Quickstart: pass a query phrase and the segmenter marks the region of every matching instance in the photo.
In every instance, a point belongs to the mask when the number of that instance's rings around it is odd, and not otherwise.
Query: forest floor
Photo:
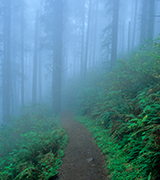
[[[94,142],[94,140],[92,134],[81,124],[75,120],[72,113],[66,112],[61,117],[61,123],[65,130],[66,130],[68,137],[68,144],[66,148],[65,155],[62,159],[63,163],[59,171],[59,175],[58,179],[61,180],[109,180],[109,176],[107,173],[105,166],[105,157]]]

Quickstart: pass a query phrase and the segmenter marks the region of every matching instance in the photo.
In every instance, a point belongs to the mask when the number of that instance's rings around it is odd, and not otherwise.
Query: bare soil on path
[[[65,112],[61,117],[61,123],[63,127],[66,131],[68,136],[68,144],[66,148],[65,155],[62,159],[63,163],[59,171],[59,179],[62,180],[109,180],[109,179],[105,166],[105,158],[104,156],[97,146],[95,145],[94,140],[92,135],[85,127],[85,126],[76,121],[73,117],[73,114],[69,112]]]

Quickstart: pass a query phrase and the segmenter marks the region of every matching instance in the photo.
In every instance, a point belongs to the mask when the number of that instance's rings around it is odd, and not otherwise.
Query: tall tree
[[[42,102],[42,93],[43,89],[42,82],[42,50],[41,52],[42,48],[41,47],[41,50],[39,50],[38,57],[38,83],[39,97],[39,102]],[[44,4],[44,0],[40,0],[40,16],[39,14],[40,18],[42,15]],[[41,38],[42,34],[42,26],[41,28],[42,23],[40,21],[39,28],[39,39]],[[40,42],[39,44],[41,44]]]
[[[137,14],[138,4],[138,0],[135,0],[135,6],[134,11],[135,9],[134,14],[133,26],[133,30],[132,43],[132,48],[134,48],[135,42],[136,26],[137,22]]]
[[[3,15],[4,13],[3,24],[4,29],[3,32],[4,37],[3,42],[3,48],[4,56],[3,54],[2,77],[2,90],[3,104],[2,102],[3,110],[3,117],[4,123],[8,123],[4,121],[6,116],[11,114],[11,87],[12,89],[11,82],[11,58],[10,54],[11,44],[11,0],[6,0],[4,3],[4,9]]]
[[[23,107],[24,103],[24,1],[22,0],[21,3],[21,104]]]
[[[148,4],[148,0],[146,1],[147,0],[142,0],[142,11],[141,18],[140,33],[140,43],[143,43],[144,37],[146,40],[147,36],[147,16],[148,12],[147,14]]]
[[[154,24],[155,12],[155,0],[149,0],[149,7],[148,22],[148,27],[147,38],[149,39],[153,39],[154,33],[154,26],[155,22]]]
[[[96,52],[97,38],[97,29],[98,15],[99,12],[98,11],[99,2],[97,0],[96,2],[95,17],[94,27],[94,31],[93,36],[94,37],[93,40],[93,59],[92,64],[94,68],[96,61]]]
[[[42,17],[43,24],[46,38],[45,36],[45,42],[48,47],[47,50],[50,54],[50,58],[52,56],[51,68],[49,68],[52,73],[51,86],[51,98],[53,111],[56,113],[59,113],[61,109],[61,101],[62,81],[62,76],[63,56],[63,42],[64,22],[64,5],[65,1],[63,0],[56,0],[50,1],[46,0],[45,3],[44,13]]]
[[[130,51],[130,47],[131,41],[130,43],[130,38],[131,32],[130,34],[131,29],[131,25],[129,24],[131,24],[129,20],[128,25],[128,54]]]
[[[63,18],[64,14],[64,1],[62,0],[55,0],[55,7],[54,12],[55,10],[54,23],[54,40],[53,38],[54,43],[54,47],[53,52],[54,50],[53,57],[53,65],[52,84],[52,89],[53,109],[55,113],[59,113],[61,109],[61,100],[62,82],[62,72],[63,54],[62,56],[63,50],[63,34],[64,22]]]
[[[80,1],[82,2],[82,11],[81,16],[82,14],[81,20],[82,18],[81,24],[82,22],[81,33],[81,61],[80,59],[81,69],[80,67],[81,76],[83,76],[84,70],[84,39],[85,35],[84,37],[85,33],[85,1],[84,0]]]
[[[111,68],[113,68],[115,66],[117,57],[117,52],[118,36],[118,30],[119,14],[119,0],[113,0],[113,10],[112,25],[112,37],[111,52]]]
[[[33,78],[32,93],[32,102],[35,103],[37,102],[37,70],[38,66],[37,68],[38,54],[38,32],[39,34],[38,28],[39,14],[38,9],[36,13],[35,26],[35,32],[34,37],[35,35],[34,44],[34,49],[33,64]]]
[[[89,43],[90,28],[91,18],[91,14],[92,0],[89,0],[89,4],[88,15],[87,27],[86,34],[86,40],[85,49],[84,64],[84,70],[83,75],[85,78],[87,70],[88,58]]]

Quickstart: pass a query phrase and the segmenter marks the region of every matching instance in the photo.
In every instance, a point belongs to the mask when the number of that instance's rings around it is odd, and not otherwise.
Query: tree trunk
[[[119,14],[119,0],[114,0],[113,3],[113,13],[112,28],[112,37],[111,52],[111,69],[113,69],[114,65],[115,67],[117,56],[117,51],[118,35],[118,30]]]
[[[89,4],[88,17],[87,27],[86,36],[85,52],[84,65],[84,72],[83,76],[85,77],[86,76],[88,61],[88,56],[89,42],[90,27],[91,19],[91,10],[92,0],[89,0]]]
[[[92,66],[94,67],[95,66],[96,58],[96,52],[97,38],[97,29],[98,15],[98,6],[99,4],[97,0],[96,2],[96,9],[95,18],[94,31],[94,35],[93,39],[94,37],[93,44],[94,44],[93,47],[93,57]]]
[[[24,106],[24,6],[23,1],[21,1],[22,5],[21,3],[21,105]]]
[[[134,17],[133,26],[133,30],[132,43],[132,50],[134,48],[135,44],[135,38],[136,30],[137,16],[138,2],[138,0],[136,0],[135,3],[135,8]]]
[[[42,102],[42,61],[41,52],[39,52],[38,61],[38,78],[39,84],[38,88],[39,96],[39,102]]]
[[[63,31],[63,1],[61,0],[55,0],[55,27],[54,40],[55,44],[54,45],[54,52],[53,69],[52,86],[52,92],[53,98],[52,96],[53,102],[53,109],[56,114],[60,112],[61,110],[61,98],[62,80],[62,51],[63,47],[62,43]]]
[[[131,27],[130,29],[131,24],[130,26],[130,22],[129,20],[128,27],[128,54],[130,51],[130,41],[131,35],[130,31]]]
[[[85,27],[85,4],[84,0],[82,0],[82,28],[81,43],[81,64],[80,62],[81,66],[80,69],[81,75],[83,78],[84,70],[84,41]]]
[[[141,20],[140,35],[140,43],[143,43],[145,41],[143,40],[147,38],[147,14],[148,4],[148,0],[146,1],[147,0],[143,0],[142,3],[142,11]]]
[[[154,23],[155,25],[154,20],[155,16],[154,18],[155,12],[155,0],[149,0],[149,10],[148,25],[148,34],[147,32],[148,36],[148,39],[151,40],[153,39],[154,35]]]
[[[11,113],[11,87],[12,89],[11,82],[11,60],[10,56],[11,42],[10,43],[11,35],[11,0],[6,0],[4,3],[4,30],[3,34],[4,40],[4,55],[2,65],[2,89],[3,105],[2,103],[3,121],[4,123],[8,123],[9,120],[5,118],[7,117],[5,116],[9,116]]]
[[[36,14],[35,25],[35,33],[34,37],[35,35],[34,45],[34,49],[33,64],[33,77],[32,92],[32,102],[35,103],[37,102],[37,62],[38,54],[37,56],[38,46],[38,24],[39,18],[38,20],[39,15],[38,11]]]

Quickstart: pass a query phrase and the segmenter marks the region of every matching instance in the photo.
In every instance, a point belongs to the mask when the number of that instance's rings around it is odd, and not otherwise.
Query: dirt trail
[[[72,113],[67,112],[69,113],[64,113],[61,118],[61,123],[68,135],[68,139],[69,139],[68,143],[63,160],[63,163],[59,171],[59,179],[62,180],[109,180],[105,167],[105,158],[102,154],[98,147],[95,145],[93,137],[91,133],[81,124],[74,120]]]

